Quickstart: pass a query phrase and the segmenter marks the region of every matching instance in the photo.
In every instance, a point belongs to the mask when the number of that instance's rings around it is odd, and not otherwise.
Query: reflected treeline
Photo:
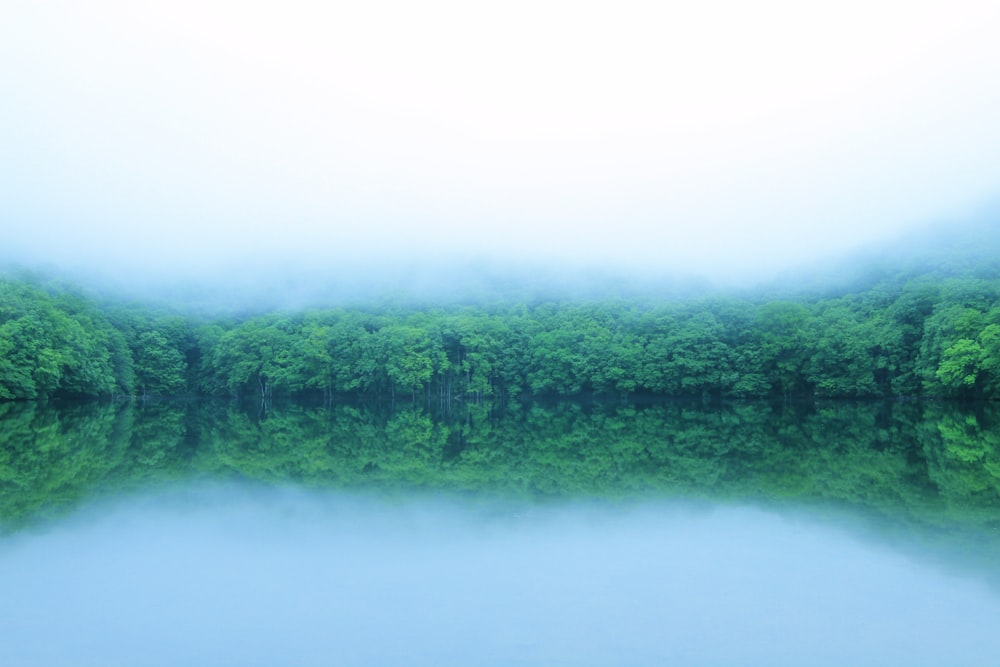
[[[177,405],[152,405],[139,408],[125,404],[83,404],[54,407],[32,402],[0,404],[0,519],[6,526],[15,526],[71,508],[109,490],[140,486],[151,480],[184,477],[190,468],[180,449],[187,439],[186,409]]]
[[[244,478],[265,483],[354,490],[406,491],[416,489],[475,495],[492,495],[529,501],[596,497],[614,499],[683,498],[789,504],[835,511],[866,519],[882,533],[968,547],[968,556],[1000,562],[1000,407],[986,404],[972,408],[938,403],[717,403],[687,402],[599,405],[570,403],[507,405],[502,411],[478,404],[459,414],[435,415],[416,406],[398,409],[358,406],[313,407],[296,404],[277,405],[262,416],[255,405],[244,408],[232,404],[129,402],[50,407],[33,403],[0,403],[0,520],[9,528],[20,527],[98,496],[191,477]]]

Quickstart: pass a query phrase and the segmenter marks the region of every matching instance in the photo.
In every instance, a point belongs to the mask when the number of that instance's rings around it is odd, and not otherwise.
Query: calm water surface
[[[283,406],[263,413],[224,406],[2,406],[1,434],[0,665],[664,665],[995,665],[1000,651],[999,456],[995,414],[930,406],[869,405],[809,406],[586,406],[562,404],[434,416],[422,409],[384,410]]]

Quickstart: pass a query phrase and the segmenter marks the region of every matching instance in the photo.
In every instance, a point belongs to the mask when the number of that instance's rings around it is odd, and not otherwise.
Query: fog
[[[986,665],[1000,648],[995,626],[1000,600],[982,585],[918,564],[880,545],[861,542],[839,527],[747,507],[684,504],[523,506],[422,499],[395,500],[213,485],[108,503],[48,526],[6,538],[0,546],[0,588],[0,660],[10,665],[210,665],[551,664]]]
[[[0,27],[0,76],[5,102],[0,112],[2,260],[92,272],[123,282],[171,278],[205,281],[334,266],[361,283],[398,265],[442,266],[505,262],[682,274],[737,283],[766,278],[784,269],[892,238],[917,227],[973,217],[996,198],[1000,158],[1000,97],[992,83],[1000,66],[1000,8],[994,2],[845,2],[823,9],[786,1],[584,5],[550,0],[477,9],[458,2],[333,4],[296,0],[284,3],[96,1],[12,2]]]

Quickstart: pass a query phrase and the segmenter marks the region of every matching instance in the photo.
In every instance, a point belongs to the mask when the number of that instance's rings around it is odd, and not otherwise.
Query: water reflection
[[[782,404],[528,405],[436,415],[418,408],[276,406],[262,417],[255,406],[161,403],[49,407],[0,403],[0,551],[0,664],[97,664],[330,664],[334,654],[339,664],[706,664],[988,664],[1000,647],[987,626],[1000,616],[1000,416],[992,406],[961,409],[938,404]]]
[[[969,412],[936,404],[717,405],[685,404],[590,406],[573,403],[513,407],[498,413],[480,407],[445,418],[414,408],[392,411],[346,406],[324,409],[287,404],[259,420],[256,409],[213,404],[78,405],[56,409],[30,404],[0,404],[0,520],[7,526],[28,522],[107,491],[196,476],[232,477],[333,488],[420,488],[533,499],[585,497],[632,498],[675,496],[759,500],[845,507],[946,529],[962,524],[996,531],[1000,498],[1000,413],[991,405]]]

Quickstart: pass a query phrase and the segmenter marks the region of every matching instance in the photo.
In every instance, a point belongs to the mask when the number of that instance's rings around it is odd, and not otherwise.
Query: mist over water
[[[13,665],[383,665],[543,665],[676,664],[703,665],[988,665],[1000,647],[994,620],[1000,616],[1000,598],[982,584],[921,564],[806,515],[715,503],[658,502],[615,504],[588,502],[527,506],[419,496],[392,500],[330,492],[215,484],[187,486],[160,493],[108,501],[63,520],[8,538],[0,547],[0,584],[3,588],[1,661]]]

